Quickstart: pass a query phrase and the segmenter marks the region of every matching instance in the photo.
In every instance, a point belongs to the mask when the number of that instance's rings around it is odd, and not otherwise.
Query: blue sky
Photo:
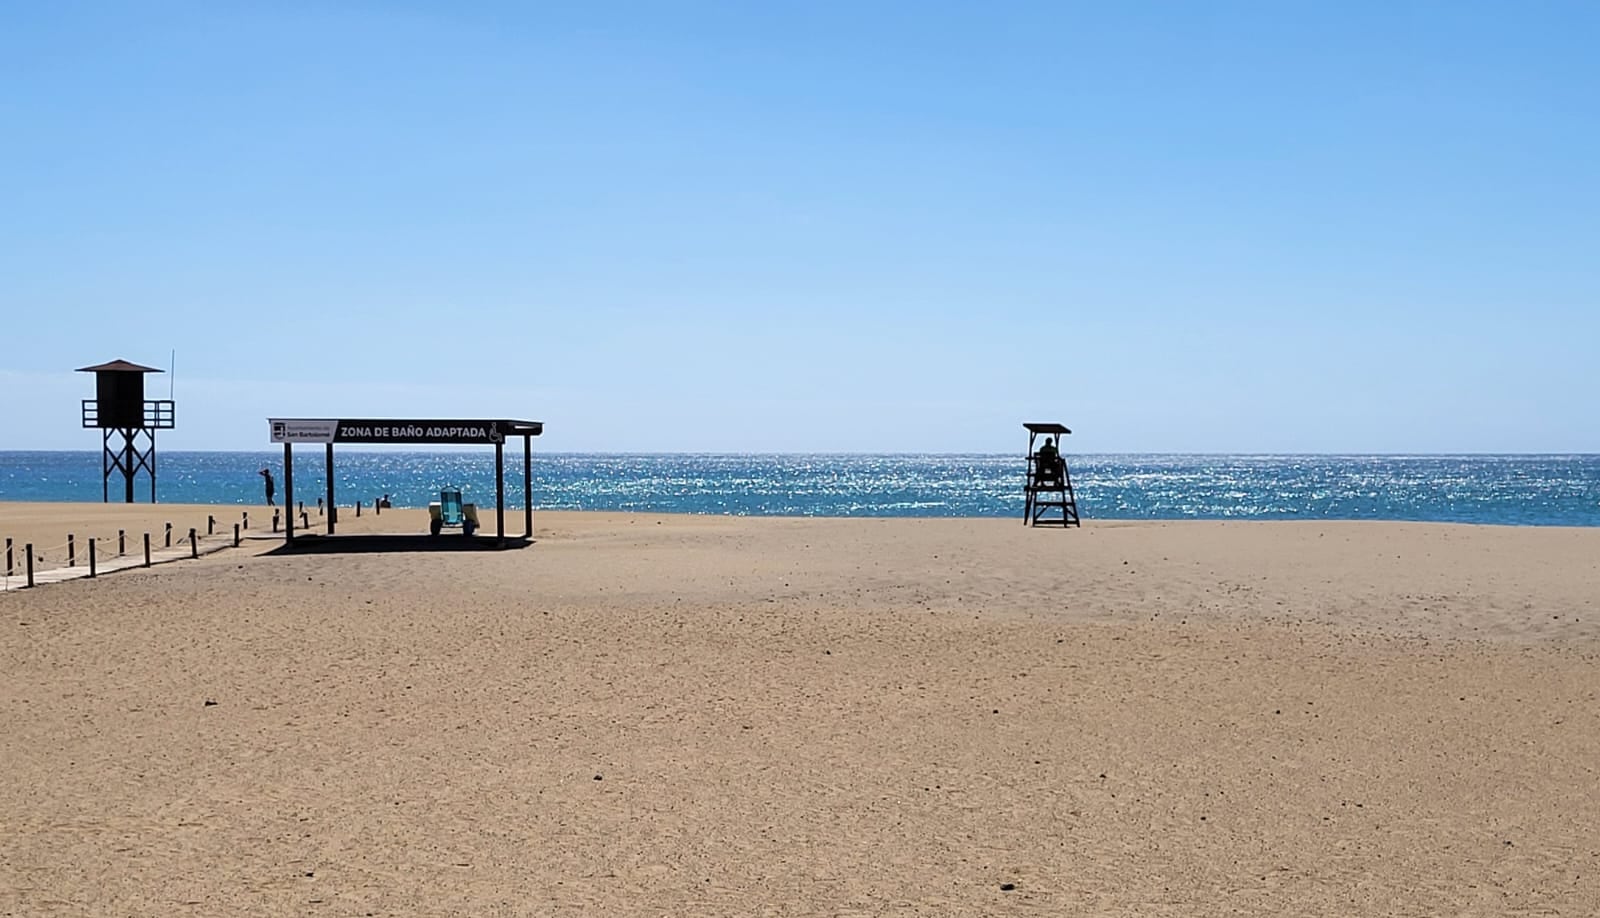
[[[93,381],[72,368],[118,357],[164,367],[175,349],[179,425],[162,448],[266,449],[266,416],[513,416],[547,421],[544,450],[1009,452],[1024,446],[1023,419],[1067,422],[1075,451],[1323,452],[1600,451],[1600,5],[1589,3],[473,3],[0,3],[0,395],[7,407],[0,448],[98,448],[77,417]]]

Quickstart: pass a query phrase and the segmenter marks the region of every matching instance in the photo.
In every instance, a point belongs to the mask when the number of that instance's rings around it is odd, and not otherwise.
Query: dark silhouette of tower
[[[102,429],[103,449],[103,500],[109,503],[109,480],[113,472],[121,472],[125,483],[125,502],[134,503],[134,480],[141,469],[147,472],[150,480],[150,502],[156,503],[155,430],[174,428],[174,402],[170,400],[147,400],[144,395],[144,374],[164,372],[118,359],[105,364],[80,368],[77,372],[94,372],[96,376],[96,398],[82,400],[82,427]],[[122,437],[119,445],[112,442],[118,433]]]

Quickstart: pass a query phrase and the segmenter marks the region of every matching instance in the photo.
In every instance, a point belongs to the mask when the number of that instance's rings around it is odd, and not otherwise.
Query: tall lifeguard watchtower
[[[103,501],[109,502],[109,479],[114,472],[121,472],[125,483],[125,503],[133,503],[135,478],[141,469],[147,472],[150,480],[150,502],[156,503],[155,430],[174,428],[174,402],[170,400],[151,400],[144,397],[144,374],[164,372],[118,359],[101,365],[79,368],[77,372],[94,372],[96,376],[96,398],[82,400],[82,427],[101,429],[103,442]],[[115,448],[112,444],[119,433],[122,441]]]

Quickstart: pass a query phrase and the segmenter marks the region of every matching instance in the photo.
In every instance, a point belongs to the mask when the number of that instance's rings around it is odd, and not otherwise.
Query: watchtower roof
[[[159,369],[135,364],[122,359],[118,359],[101,365],[79,368],[75,372],[122,372],[161,373],[165,371]]]
[[[1066,427],[1058,423],[1028,422],[1024,422],[1024,427],[1031,432],[1035,434],[1051,434],[1056,435],[1071,434],[1071,431]]]

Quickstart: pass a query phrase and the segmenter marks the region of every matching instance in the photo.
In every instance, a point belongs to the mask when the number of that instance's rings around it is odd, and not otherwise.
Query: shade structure
[[[327,535],[335,534],[337,518],[334,479],[334,444],[418,444],[493,445],[495,453],[496,509],[496,540],[505,542],[504,499],[504,445],[507,437],[521,437],[524,445],[524,487],[525,539],[532,536],[531,465],[531,437],[543,434],[543,422],[511,419],[367,418],[342,419],[323,418],[269,418],[271,440],[284,446],[285,506],[294,507],[292,450],[295,443],[324,444],[326,461]],[[294,542],[294,513],[288,513],[285,531],[286,542]]]

